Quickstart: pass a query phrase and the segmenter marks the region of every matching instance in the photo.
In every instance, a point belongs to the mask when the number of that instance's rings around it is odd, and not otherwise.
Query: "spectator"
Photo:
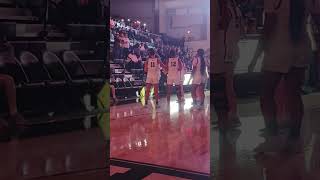
[[[121,51],[121,47],[120,36],[122,36],[118,33],[117,32],[114,39],[115,41],[113,49],[113,56],[115,59],[119,59],[120,57]]]
[[[115,26],[115,21],[112,19],[110,19],[110,27],[112,30]]]
[[[10,128],[12,128],[18,124],[20,125],[23,124],[24,120],[22,116],[18,113],[18,110],[16,102],[16,92],[14,79],[10,76],[5,74],[0,74],[0,87],[3,94],[6,98],[6,103],[8,106],[8,111],[9,119],[8,123]],[[5,38],[0,39],[0,61],[3,62],[8,60],[12,60],[14,57],[14,51],[12,46],[7,42]]]
[[[118,58],[123,59],[125,57],[124,54],[124,34],[121,30],[121,32],[119,32],[119,34],[117,38],[119,42],[119,53],[120,51],[119,56]]]
[[[124,33],[124,35],[122,39],[123,41],[123,50],[124,48],[123,55],[125,57],[127,57],[129,53],[130,43],[130,39],[129,41],[128,34],[126,33]]]
[[[139,47],[140,49],[140,53],[143,57],[146,53],[146,49],[148,49],[144,46],[147,46],[143,43],[141,43]]]
[[[135,49],[135,50],[129,53],[128,56],[127,60],[126,69],[129,71],[133,69],[141,69],[142,67],[142,59],[140,55],[140,53],[138,49]]]

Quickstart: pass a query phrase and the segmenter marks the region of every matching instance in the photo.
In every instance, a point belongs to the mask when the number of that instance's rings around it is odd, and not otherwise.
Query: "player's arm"
[[[178,71],[181,71],[183,67],[183,63],[182,63],[181,59],[178,59]]]
[[[306,7],[307,5],[307,10],[311,17],[312,18],[318,14],[320,13],[320,8],[318,3],[316,2],[318,1],[311,0],[307,0]]]
[[[149,60],[145,61],[144,66],[144,70],[146,74],[148,71],[148,61]]]
[[[159,64],[161,68],[165,69],[166,67],[164,63],[161,63],[163,62],[159,59],[156,60],[158,60],[158,64]]]
[[[192,74],[191,72],[192,76],[193,76],[195,72],[197,65],[197,60],[195,57],[192,62]]]
[[[165,70],[167,71],[169,66],[168,63],[169,63],[168,59],[166,59],[163,64]]]
[[[307,32],[310,39],[312,43],[313,44],[317,44],[317,41],[315,35],[314,28],[314,24],[313,19],[317,13],[319,7],[318,7],[316,2],[311,0],[309,0],[306,2],[307,10]]]
[[[245,28],[245,21],[244,23],[245,20],[242,13],[240,13],[240,18],[239,16],[240,20],[239,18],[240,23],[239,21],[240,29],[240,36],[243,38],[245,38],[246,33]]]
[[[254,69],[260,56],[261,56],[263,52],[268,46],[269,41],[267,41],[271,38],[275,22],[275,18],[274,14],[270,13],[265,13],[264,31],[260,38],[259,39],[258,44],[253,57],[250,62],[248,69],[249,72],[253,72]]]

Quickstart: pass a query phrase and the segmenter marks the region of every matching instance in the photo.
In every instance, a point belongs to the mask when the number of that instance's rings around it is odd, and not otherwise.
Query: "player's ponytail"
[[[169,57],[171,58],[175,58],[176,56],[176,51],[173,49],[171,49],[169,53]]]
[[[295,44],[300,41],[300,40],[302,36],[304,26],[305,14],[305,0],[290,0],[290,11],[289,28],[289,32],[292,42]]]
[[[201,75],[205,75],[205,69],[206,67],[204,55],[205,55],[205,51],[202,49],[198,49],[197,53],[200,60],[200,69]]]
[[[149,54],[150,58],[151,56],[155,56],[155,50],[152,48],[150,48],[149,50]]]

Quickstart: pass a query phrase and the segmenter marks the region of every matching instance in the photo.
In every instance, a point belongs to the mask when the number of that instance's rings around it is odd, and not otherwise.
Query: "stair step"
[[[0,14],[0,21],[3,22],[34,22],[39,21],[39,18],[34,16],[1,16]]]
[[[12,8],[4,7],[0,7],[0,16],[30,16],[32,15],[31,11],[26,9],[20,8]]]
[[[0,0],[0,7],[13,7],[14,5],[13,1],[11,0]]]
[[[29,37],[27,38],[34,37],[38,37],[38,33],[32,32],[27,33],[17,34],[17,37],[27,37],[25,38]],[[67,36],[63,33],[55,33],[49,32],[48,35],[48,37],[60,37],[62,38]]]
[[[16,32],[19,33],[30,33],[39,32],[43,30],[43,24],[16,24]],[[55,27],[51,25],[47,25],[47,31],[53,32],[51,31],[57,32],[59,31],[53,28]]]

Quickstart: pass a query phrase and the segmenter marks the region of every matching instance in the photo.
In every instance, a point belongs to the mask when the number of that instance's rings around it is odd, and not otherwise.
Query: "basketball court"
[[[210,170],[210,102],[210,96],[208,91],[206,95],[205,105],[203,109],[192,108],[192,99],[189,94],[186,97],[185,103],[177,103],[176,98],[172,98],[169,105],[165,98],[160,99],[160,108],[155,108],[152,100],[147,109],[139,103],[133,103],[111,107],[110,138],[111,143],[110,146],[111,176],[113,177],[122,174],[122,177],[138,177],[148,179],[162,179],[167,176],[189,179],[208,179]]]

